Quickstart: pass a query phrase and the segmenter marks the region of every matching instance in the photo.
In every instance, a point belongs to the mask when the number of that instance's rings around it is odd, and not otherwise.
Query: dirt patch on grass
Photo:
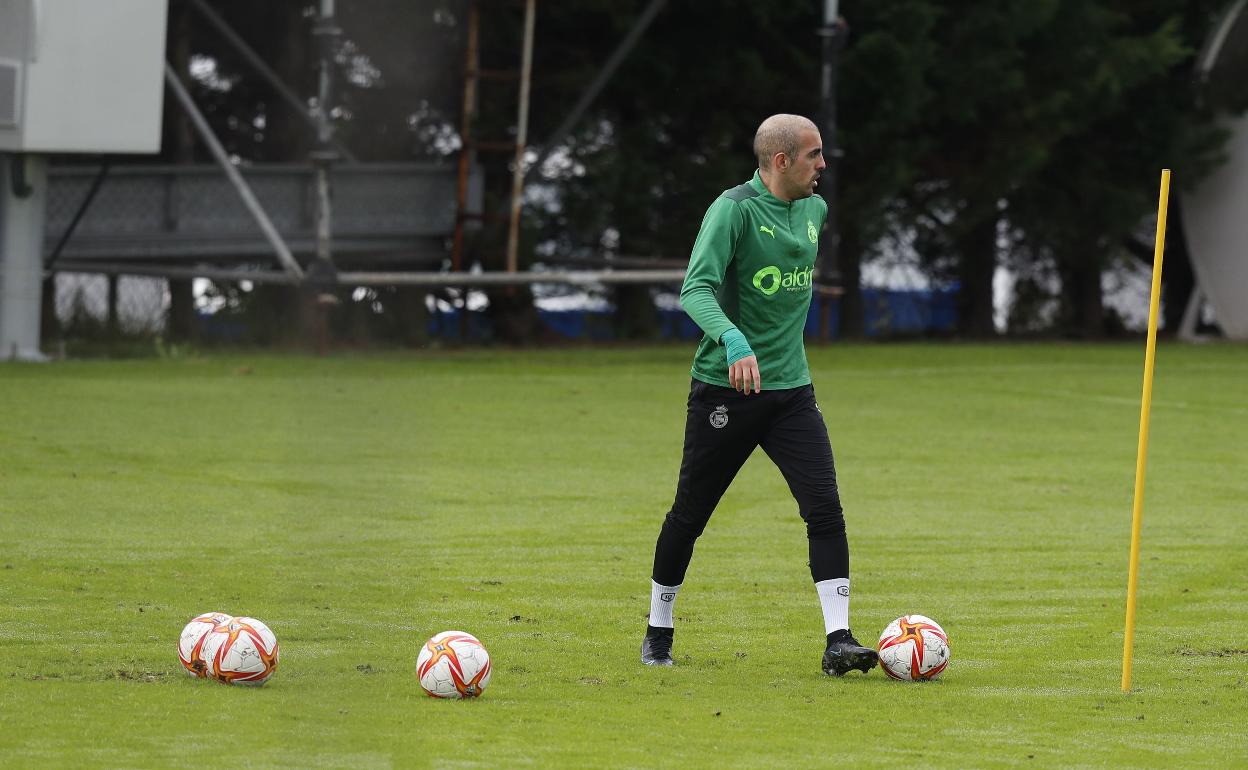
[[[163,681],[167,675],[167,672],[163,672],[140,670],[133,670],[119,669],[104,678],[111,679],[126,680],[144,682],[156,682]]]
[[[1186,647],[1181,647],[1171,651],[1171,654],[1186,656],[1201,656],[1224,657],[1248,656],[1248,649],[1224,648],[1202,650]]]

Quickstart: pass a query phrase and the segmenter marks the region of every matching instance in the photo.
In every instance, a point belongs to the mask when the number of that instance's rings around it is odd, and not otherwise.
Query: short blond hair
[[[798,152],[801,134],[805,130],[818,130],[816,125],[806,117],[792,114],[775,114],[762,121],[756,132],[753,143],[753,149],[758,161],[759,169],[770,169],[771,159],[778,153],[783,153],[792,159]]]

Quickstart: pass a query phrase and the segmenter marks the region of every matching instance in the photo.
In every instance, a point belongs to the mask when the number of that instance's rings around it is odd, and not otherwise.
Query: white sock
[[[849,628],[848,616],[849,612],[849,578],[837,578],[816,582],[815,586],[819,596],[825,623],[825,633],[829,634],[837,630]]]
[[[673,605],[680,586],[665,586],[652,581],[652,591],[650,612],[648,621],[650,626],[664,628],[673,628]]]

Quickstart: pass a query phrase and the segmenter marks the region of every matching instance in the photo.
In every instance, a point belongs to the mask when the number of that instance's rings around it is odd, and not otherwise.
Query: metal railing
[[[219,168],[213,165],[114,166],[58,258],[58,269],[72,269],[63,263],[203,260],[218,263],[271,261],[273,251],[257,224]],[[445,164],[391,163],[343,165],[333,169],[334,202],[334,256],[384,255],[440,257],[445,253],[443,242],[454,228],[456,168]],[[238,167],[294,253],[308,256],[315,252],[315,169],[310,165],[273,164]],[[63,166],[50,168],[44,254],[50,253],[70,223],[99,171],[97,166]]]

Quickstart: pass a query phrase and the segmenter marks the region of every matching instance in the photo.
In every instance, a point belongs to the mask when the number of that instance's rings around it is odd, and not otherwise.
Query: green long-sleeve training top
[[[758,359],[763,390],[777,390],[803,386],[811,383],[802,334],[809,310],[818,238],[827,217],[827,205],[819,194],[787,203],[769,193],[756,170],[751,181],[725,191],[709,206],[697,236],[680,296],[681,305],[703,331],[691,372],[695,379],[730,388],[727,362],[720,340],[725,331],[735,327],[743,333]]]

